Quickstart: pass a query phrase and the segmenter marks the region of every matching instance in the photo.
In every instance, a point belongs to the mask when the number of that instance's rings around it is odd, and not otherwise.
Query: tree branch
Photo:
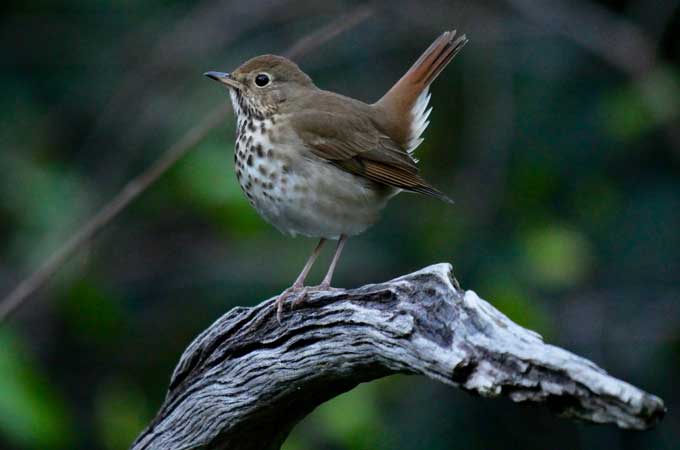
[[[418,374],[487,397],[506,396],[517,402],[524,401],[545,403],[560,415],[596,423],[611,423],[623,428],[642,430],[653,426],[663,417],[665,410],[662,400],[612,377],[593,363],[557,347],[545,344],[538,334],[517,325],[473,292],[461,290],[448,264],[437,264],[389,282],[348,290],[312,294],[305,304],[285,314],[283,324],[278,325],[273,298],[251,308],[238,307],[225,314],[199,336],[185,351],[172,377],[167,396],[156,417],[131,446],[131,450],[229,449],[233,450],[278,449],[295,424],[320,404],[362,382],[397,373]]]

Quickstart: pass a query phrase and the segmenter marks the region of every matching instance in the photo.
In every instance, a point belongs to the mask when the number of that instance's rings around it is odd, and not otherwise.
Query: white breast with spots
[[[242,189],[253,207],[270,222],[278,215],[283,193],[281,187],[282,175],[289,170],[282,159],[277,156],[271,139],[272,121],[243,117],[239,117],[237,124],[237,137],[235,149],[235,167],[237,179]]]
[[[276,116],[263,120],[239,114],[237,125],[237,140],[235,150],[236,175],[241,187],[251,204],[264,219],[286,234],[337,239],[341,234],[356,235],[378,220],[380,211],[396,190],[376,185],[315,157],[305,150],[304,145],[291,130],[281,128],[282,119]]]

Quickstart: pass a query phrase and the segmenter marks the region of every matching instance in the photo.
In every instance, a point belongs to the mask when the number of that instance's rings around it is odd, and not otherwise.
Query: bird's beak
[[[242,84],[231,77],[229,73],[218,72],[214,71],[204,72],[205,76],[228,86],[229,87],[239,90],[242,88]]]

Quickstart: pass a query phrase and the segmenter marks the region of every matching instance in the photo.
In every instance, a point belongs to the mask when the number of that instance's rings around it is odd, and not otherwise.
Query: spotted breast
[[[280,125],[287,122],[286,114],[273,113],[265,117],[253,114],[237,93],[232,92],[232,101],[237,117],[235,153],[235,169],[238,182],[249,202],[264,219],[286,234],[335,239],[342,235],[355,235],[360,233],[378,220],[380,211],[397,191],[341,170],[309,152],[302,141],[290,128]]]

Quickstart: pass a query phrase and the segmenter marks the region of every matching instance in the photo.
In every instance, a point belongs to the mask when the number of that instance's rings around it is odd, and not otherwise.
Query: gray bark
[[[131,446],[133,450],[236,449],[279,449],[292,427],[320,404],[361,383],[395,373],[419,374],[485,397],[507,396],[514,401],[545,403],[562,416],[597,423],[610,423],[622,428],[642,430],[653,426],[663,417],[665,410],[662,400],[608,374],[593,363],[558,347],[545,344],[538,334],[517,325],[473,292],[461,290],[448,264],[438,264],[388,282],[354,289],[311,294],[308,300],[293,311],[284,313],[282,325],[277,322],[273,298],[251,308],[237,307],[224,315],[194,340],[184,353],[172,377],[167,396],[156,417]]]

